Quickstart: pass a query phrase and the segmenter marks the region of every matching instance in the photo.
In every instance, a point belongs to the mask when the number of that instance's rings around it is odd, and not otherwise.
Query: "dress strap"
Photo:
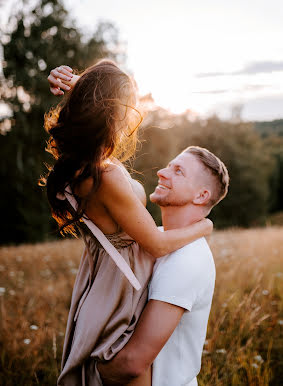
[[[132,285],[136,290],[140,290],[141,286],[139,282],[131,269],[122,256],[118,251],[109,241],[103,233],[91,220],[84,217],[82,217],[84,222],[93,234],[98,240],[105,250],[110,256],[120,270],[127,278]],[[63,196],[59,194],[56,196],[60,199],[67,199],[76,212],[78,207],[77,202],[72,193],[71,189],[68,184],[65,189],[65,195]]]

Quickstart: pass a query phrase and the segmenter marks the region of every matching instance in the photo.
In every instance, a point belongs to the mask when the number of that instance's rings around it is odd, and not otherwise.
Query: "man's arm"
[[[147,370],[172,334],[179,322],[185,310],[179,306],[156,300],[150,300],[147,304],[140,318],[133,334],[131,338],[124,348],[110,361],[106,363],[98,363],[98,369],[103,380],[104,386],[117,385],[124,385],[143,374]]]

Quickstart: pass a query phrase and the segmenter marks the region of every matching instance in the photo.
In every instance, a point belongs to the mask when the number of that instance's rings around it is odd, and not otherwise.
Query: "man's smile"
[[[158,184],[156,188],[158,188],[164,190],[169,190],[170,188],[169,187],[165,185],[160,182],[158,182]]]

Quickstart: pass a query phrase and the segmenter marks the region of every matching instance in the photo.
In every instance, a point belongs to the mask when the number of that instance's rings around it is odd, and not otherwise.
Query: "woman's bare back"
[[[104,234],[113,234],[121,231],[120,227],[111,216],[109,212],[105,207],[101,201],[99,194],[99,188],[98,191],[94,194],[87,207],[85,211],[86,215],[99,227]],[[113,167],[120,167],[123,172],[127,177],[131,185],[133,191],[145,207],[146,205],[146,195],[143,186],[137,181],[131,178],[131,176],[121,163],[120,165],[114,164],[109,162],[103,173],[108,173],[113,174]],[[74,192],[80,197],[84,196],[91,190],[92,184],[92,177],[89,177],[81,183],[80,187]],[[118,179],[117,184],[121,183]],[[102,176],[102,184],[103,182],[103,174]],[[113,177],[115,180],[115,175]]]

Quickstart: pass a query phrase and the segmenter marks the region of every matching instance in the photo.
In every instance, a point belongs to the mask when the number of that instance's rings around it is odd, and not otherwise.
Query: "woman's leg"
[[[145,373],[138,378],[128,384],[128,386],[151,386],[151,366]]]

